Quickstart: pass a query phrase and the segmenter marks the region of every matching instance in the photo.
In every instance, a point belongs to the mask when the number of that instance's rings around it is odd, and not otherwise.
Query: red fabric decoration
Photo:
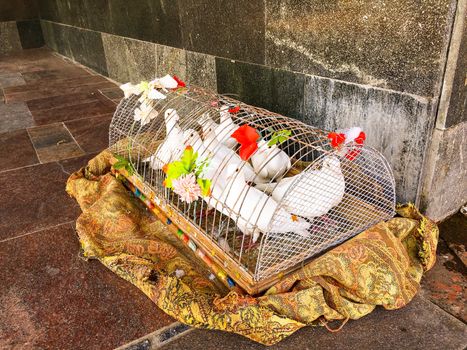
[[[236,139],[238,143],[240,143],[239,155],[243,161],[247,161],[251,156],[258,148],[257,141],[260,137],[259,133],[253,128],[247,125],[241,125],[231,136]]]
[[[333,148],[338,148],[345,140],[345,134],[333,132],[331,132],[328,134],[328,138],[331,139],[331,144]]]
[[[177,88],[186,87],[186,84],[175,75],[174,74],[173,78],[178,84]]]
[[[359,150],[361,149],[353,149],[345,154],[345,157],[351,161],[352,161],[357,158],[361,151]],[[359,145],[363,145],[364,141],[365,141],[366,137],[365,133],[362,131],[354,141],[355,143]]]
[[[363,145],[364,141],[365,141],[366,137],[365,133],[363,132],[364,131],[360,132],[359,136],[355,139],[355,143],[360,144],[358,145]]]
[[[243,161],[248,161],[249,159],[254,153],[257,150],[258,146],[256,142],[246,145],[242,145],[239,150],[239,155]]]
[[[229,113],[234,114],[238,113],[240,111],[240,107],[238,106],[235,107],[228,110]]]

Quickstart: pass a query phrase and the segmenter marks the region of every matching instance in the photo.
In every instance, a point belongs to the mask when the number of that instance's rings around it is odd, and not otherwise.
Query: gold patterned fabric
[[[405,205],[397,208],[399,217],[378,224],[310,262],[294,273],[289,275],[258,297],[243,295],[238,291],[229,291],[221,284],[208,278],[209,272],[180,241],[135,198],[124,187],[110,172],[109,153],[105,151],[89,162],[87,167],[71,175],[67,183],[67,192],[78,201],[83,212],[76,222],[83,257],[97,259],[110,269],[139,288],[159,307],[174,318],[190,326],[234,332],[266,345],[274,344],[306,325],[324,325],[330,329],[328,322],[340,319],[341,326],[349,319],[357,319],[370,313],[378,305],[390,310],[400,308],[408,304],[420,287],[421,275],[434,265],[438,238],[438,230],[435,224],[421,215],[413,205]]]

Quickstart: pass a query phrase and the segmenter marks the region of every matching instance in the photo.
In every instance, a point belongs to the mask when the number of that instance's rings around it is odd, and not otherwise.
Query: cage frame
[[[113,169],[114,172],[121,175],[143,195],[143,201],[154,214],[162,220],[169,218],[171,231],[186,234],[213,262],[214,270],[218,278],[225,283],[228,287],[232,287],[232,278],[243,289],[250,294],[258,294],[273,285],[284,276],[300,267],[304,263],[316,257],[315,255],[305,257],[294,265],[274,271],[267,276],[259,278],[228,254],[201,229],[181,212],[178,208],[157,193],[153,187],[147,184],[139,174],[130,174],[123,169]],[[230,103],[238,105],[244,108],[250,106],[228,96],[215,94],[199,88],[195,87],[191,89],[205,92],[209,97],[221,98]],[[391,168],[385,158],[381,156],[382,163],[390,177],[392,188],[395,188],[394,177]],[[109,146],[115,145],[112,133],[112,125],[117,115],[116,111],[112,121],[109,136]],[[257,110],[264,111],[279,118],[288,118],[261,108],[251,107]],[[326,134],[326,132],[306,125],[298,121],[290,120],[294,123],[297,123]],[[127,101],[123,99],[117,107],[117,112]],[[172,92],[180,95],[175,98],[186,97],[183,92]],[[377,151],[365,145],[365,148],[380,155]],[[111,160],[113,166],[117,161],[114,156]],[[139,135],[143,127],[136,130],[136,135]],[[391,205],[395,208],[395,196]],[[260,264],[261,260],[258,256],[256,264]],[[328,247],[336,245],[341,242],[336,242]],[[138,163],[140,156],[138,153]]]

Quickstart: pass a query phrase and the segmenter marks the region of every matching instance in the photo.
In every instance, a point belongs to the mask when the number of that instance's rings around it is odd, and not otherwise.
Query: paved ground
[[[0,343],[0,349],[110,349],[120,346],[126,349],[260,349],[265,348],[241,337],[221,332],[188,329],[164,314],[133,286],[117,277],[95,261],[85,262],[78,257],[78,243],[73,225],[80,212],[78,206],[64,191],[65,181],[70,173],[85,164],[88,159],[107,146],[110,118],[121,95],[116,85],[89,70],[62,59],[43,48],[0,58]],[[329,333],[321,328],[306,328],[277,345],[273,349],[463,349],[467,344],[467,335],[465,302],[467,281],[465,244],[467,229],[467,220],[461,213],[441,225],[442,237],[437,265],[426,276],[420,293],[408,307],[395,311],[380,310],[358,321],[351,322],[339,333]]]

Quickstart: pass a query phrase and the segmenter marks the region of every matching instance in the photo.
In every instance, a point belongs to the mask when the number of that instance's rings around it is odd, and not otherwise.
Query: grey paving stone
[[[39,159],[41,163],[46,163],[59,160],[81,156],[85,154],[70,133],[62,123],[57,123],[28,129],[28,132]]]
[[[33,118],[27,106],[24,102],[15,102],[11,103],[0,103],[0,133],[7,132],[20,129],[24,129],[35,125]]]
[[[404,349],[417,350],[437,350],[441,349],[462,350],[467,346],[467,326],[422,297],[416,297],[409,305],[399,310],[389,311],[379,308],[369,315],[359,320],[348,322],[340,332],[330,333],[323,327],[305,327],[276,345],[268,347],[258,344],[241,336],[225,332],[201,330],[194,330],[186,335],[172,341],[160,348],[166,350],[189,349],[193,350],[216,349],[230,350],[265,349],[278,350],[283,349],[318,350],[356,350],[371,350],[376,349],[385,350]]]
[[[21,74],[22,73],[18,73],[14,72],[16,73],[0,73],[0,88],[4,88],[14,86],[24,85],[26,83],[24,79]]]
[[[148,42],[141,41],[103,33],[102,37],[109,77],[122,83],[131,82],[136,83],[145,80],[150,80],[155,78],[156,55],[155,44]]]
[[[461,214],[457,214],[464,220],[453,220],[454,217],[447,220],[440,225],[440,238],[437,249],[437,256],[435,264],[422,281],[420,293],[423,297],[437,305],[442,309],[465,323],[467,322],[467,309],[466,305],[467,295],[467,268],[461,260],[462,256],[466,260],[465,246],[467,238],[465,234],[467,231],[467,218]],[[461,243],[457,245],[449,244],[445,241],[450,226],[450,232],[457,231],[458,239]],[[454,254],[456,246],[461,248],[457,256]]]
[[[437,92],[439,80],[442,74],[445,55],[445,43],[448,39],[452,18],[456,3],[450,0],[419,2],[405,0],[381,3],[381,7],[371,0],[327,1],[266,0],[266,64],[296,71],[409,92],[424,96],[434,96]]]
[[[0,22],[0,54],[5,54],[21,50],[21,43],[16,24],[16,22],[12,21],[6,22]]]

